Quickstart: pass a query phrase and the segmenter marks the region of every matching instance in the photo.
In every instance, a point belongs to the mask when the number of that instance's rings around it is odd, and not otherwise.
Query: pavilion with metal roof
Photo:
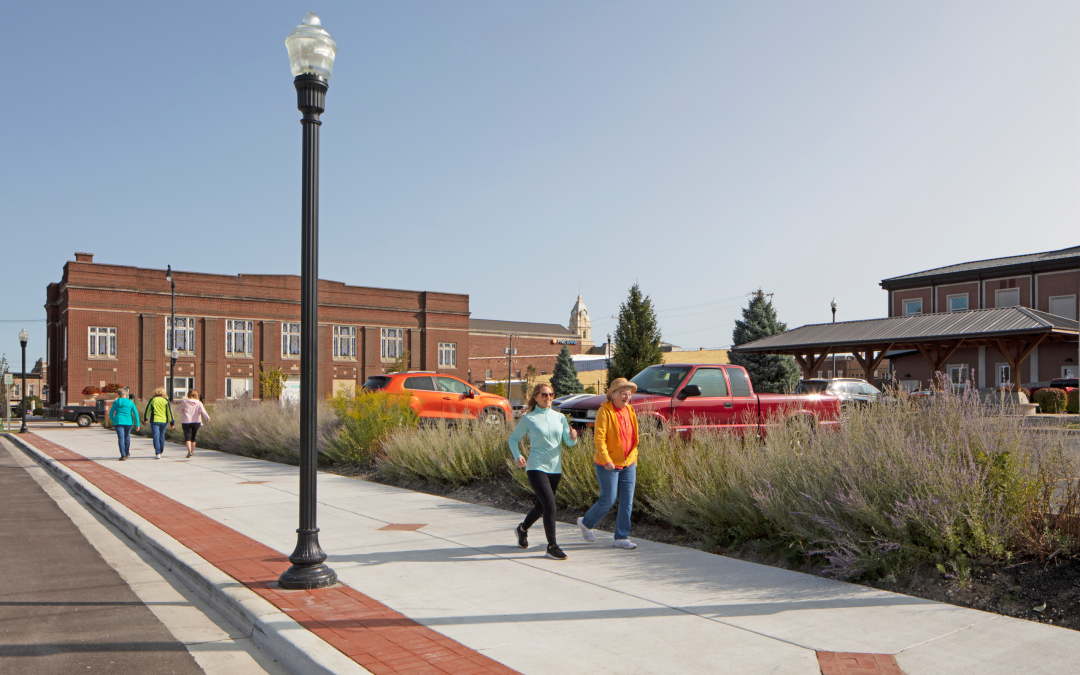
[[[948,359],[959,347],[992,346],[1010,362],[1012,383],[1019,389],[1021,382],[1021,365],[1039,344],[1069,342],[1076,343],[1080,337],[1080,322],[1024,307],[1010,307],[809,325],[732,348],[731,352],[782,354],[793,356],[803,372],[803,377],[809,380],[832,352],[851,352],[867,374],[872,373],[891,350],[917,350],[931,367],[931,372],[940,372]]]

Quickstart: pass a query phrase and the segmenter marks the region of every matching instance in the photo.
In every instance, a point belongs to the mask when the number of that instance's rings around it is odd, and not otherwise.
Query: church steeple
[[[577,295],[577,300],[572,310],[568,327],[569,331],[578,335],[584,350],[592,347],[595,344],[591,337],[591,326],[587,309],[584,303],[581,295]]]

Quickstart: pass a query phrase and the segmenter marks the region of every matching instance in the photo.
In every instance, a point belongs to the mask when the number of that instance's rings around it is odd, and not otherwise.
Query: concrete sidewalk
[[[576,528],[560,524],[559,539],[571,559],[561,562],[545,559],[539,541],[526,551],[514,546],[512,530],[522,515],[338,476],[319,474],[319,539],[342,583],[444,635],[522,673],[821,673],[816,652],[892,654],[907,675],[1049,673],[1075,673],[1080,633],[763,566],[683,548],[642,541],[634,552],[611,548],[611,535],[599,533],[596,544],[585,544]],[[149,439],[133,438],[131,461],[119,463],[114,433],[96,428],[35,430],[38,435],[93,460],[285,555],[294,548],[297,517],[297,468],[204,450],[185,462],[181,446],[169,445],[165,461],[155,461]],[[380,530],[392,524],[423,525],[417,530]]]

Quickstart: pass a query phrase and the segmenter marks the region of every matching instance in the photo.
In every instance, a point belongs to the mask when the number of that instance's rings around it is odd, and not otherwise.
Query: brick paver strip
[[[902,671],[892,655],[882,654],[828,652],[818,651],[817,656],[822,675],[904,675]]]
[[[227,574],[248,587],[309,630],[376,675],[397,673],[445,675],[513,675],[517,672],[405,616],[345,585],[308,591],[288,591],[277,588],[276,580],[291,564],[286,556],[210,518],[96,462],[30,432],[19,437],[57,460]]]

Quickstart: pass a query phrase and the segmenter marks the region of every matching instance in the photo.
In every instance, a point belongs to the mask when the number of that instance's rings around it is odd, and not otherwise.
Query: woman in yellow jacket
[[[633,550],[637,546],[629,538],[634,490],[636,481],[636,467],[638,436],[638,424],[635,412],[629,402],[638,386],[622,377],[611,382],[607,396],[608,400],[598,409],[594,429],[594,463],[600,491],[599,499],[584,516],[578,519],[578,524],[586,541],[595,542],[595,526],[605,517],[617,500],[618,506],[614,538],[614,547]]]

